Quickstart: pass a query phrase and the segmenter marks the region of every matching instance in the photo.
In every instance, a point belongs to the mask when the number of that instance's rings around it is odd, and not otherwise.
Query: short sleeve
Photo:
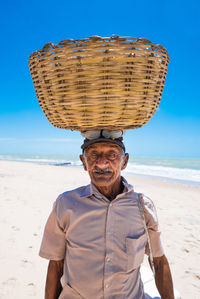
[[[49,217],[45,226],[43,237],[39,253],[40,256],[47,259],[52,260],[60,260],[64,259],[65,255],[66,245],[65,233],[63,229],[61,227],[59,223],[59,219],[58,219],[56,211],[57,211],[57,202],[55,202],[53,206],[53,209]]]
[[[160,237],[161,233],[159,227],[159,226],[156,209],[154,204],[152,200],[144,195],[139,193],[139,197],[141,202],[143,206],[144,214],[148,231],[151,244],[152,252],[153,257],[159,257],[164,255],[164,251],[162,246]],[[149,245],[147,244],[145,252],[148,256],[150,254]]]

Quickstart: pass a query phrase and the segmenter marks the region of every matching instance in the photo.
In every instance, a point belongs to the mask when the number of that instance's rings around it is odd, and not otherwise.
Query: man
[[[86,138],[82,146],[83,154],[79,156],[85,169],[89,174],[92,184],[61,194],[58,198],[46,225],[40,252],[40,256],[50,260],[47,275],[45,294],[45,299],[76,299],[80,298],[91,299],[120,299],[124,298],[133,299],[145,299],[140,273],[140,268],[145,252],[149,255],[149,248],[147,242],[147,237],[137,201],[137,195],[132,188],[121,175],[121,171],[126,168],[129,156],[125,153],[125,149],[120,131],[102,131],[86,132]],[[172,280],[168,262],[161,245],[155,208],[151,200],[141,194],[138,196],[142,202],[152,248],[156,284],[162,299],[174,299]]]

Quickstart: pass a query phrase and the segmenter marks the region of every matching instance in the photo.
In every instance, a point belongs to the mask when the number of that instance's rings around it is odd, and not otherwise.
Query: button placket
[[[107,211],[106,228],[105,233],[106,231],[106,241],[105,246],[106,244],[105,253],[105,259],[104,278],[104,289],[106,293],[107,294],[105,298],[107,298],[108,295],[109,297],[110,289],[110,285],[109,281],[110,277],[112,274],[112,268],[111,259],[112,251],[113,233],[113,216],[112,218],[113,210],[110,208],[114,205],[111,203],[107,206]]]
[[[109,288],[109,284],[106,283],[105,286],[105,288]]]

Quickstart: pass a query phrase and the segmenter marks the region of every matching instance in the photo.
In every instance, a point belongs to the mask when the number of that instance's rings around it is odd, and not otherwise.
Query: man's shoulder
[[[54,204],[54,208],[56,211],[57,215],[61,218],[64,216],[66,211],[76,211],[78,206],[83,202],[83,197],[91,195],[90,194],[90,185],[85,185],[87,186],[82,186],[75,189],[66,191],[59,195]]]
[[[142,193],[138,193],[139,198],[141,202],[144,206],[146,206],[152,209],[155,206],[153,200],[149,197]]]
[[[59,195],[57,199],[57,202],[67,201],[73,199],[89,196],[90,194],[90,183],[89,185],[81,186],[77,188],[70,190],[64,192]]]

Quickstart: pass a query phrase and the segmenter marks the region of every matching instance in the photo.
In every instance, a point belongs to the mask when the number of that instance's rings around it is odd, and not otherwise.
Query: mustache
[[[96,167],[95,167],[93,171],[93,172],[102,174],[107,173],[112,173],[112,169],[108,167],[104,169],[103,169]]]

